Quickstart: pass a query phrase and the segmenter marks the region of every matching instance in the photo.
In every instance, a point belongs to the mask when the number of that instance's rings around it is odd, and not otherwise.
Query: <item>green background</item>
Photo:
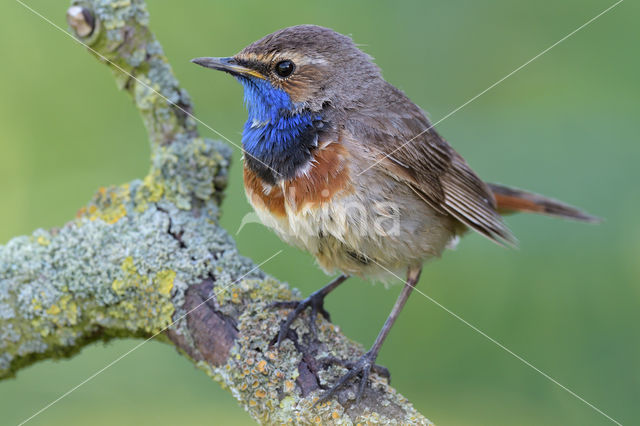
[[[437,128],[486,180],[511,184],[565,200],[606,219],[596,226],[523,215],[507,220],[521,242],[519,251],[501,248],[476,235],[469,235],[457,249],[426,268],[419,286],[423,291],[623,424],[640,423],[640,224],[638,111],[640,90],[638,4],[628,0],[443,122]],[[448,1],[374,2],[368,1],[270,2],[150,1],[151,25],[171,61],[178,78],[194,99],[196,116],[239,144],[244,117],[241,86],[231,79],[188,63],[195,56],[230,56],[255,39],[284,26],[314,22],[351,35],[380,64],[385,76],[437,120],[612,4],[608,1]],[[15,1],[0,3],[0,243],[39,227],[51,228],[68,222],[99,186],[121,183],[144,176],[148,168],[149,149],[145,130],[129,98],[116,90],[111,73],[76,43]],[[439,424],[609,424],[607,419],[425,298],[417,294],[412,297],[383,348],[378,361],[392,370],[393,384],[428,417]],[[34,419],[32,424],[204,424],[252,422],[231,396],[168,346],[151,341]],[[0,424],[18,423],[135,345],[136,341],[129,340],[91,346],[71,360],[39,363],[0,383]],[[328,308],[346,335],[370,346],[400,290],[353,280],[328,298]],[[308,294],[328,281],[307,254],[286,246],[261,225],[249,224],[236,237],[241,251],[259,263],[283,247],[285,251],[263,268]],[[249,207],[242,191],[240,153],[236,150],[222,223],[234,235]],[[65,29],[66,1],[26,0],[29,5]],[[203,135],[216,136],[201,125]]]

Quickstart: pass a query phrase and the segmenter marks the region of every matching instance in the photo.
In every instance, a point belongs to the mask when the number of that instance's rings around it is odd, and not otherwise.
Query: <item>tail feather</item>
[[[588,214],[576,208],[558,201],[540,195],[509,187],[497,184],[488,184],[495,198],[498,212],[502,214],[506,214],[516,212],[526,212],[543,214],[576,220],[595,223],[600,222],[600,218]]]

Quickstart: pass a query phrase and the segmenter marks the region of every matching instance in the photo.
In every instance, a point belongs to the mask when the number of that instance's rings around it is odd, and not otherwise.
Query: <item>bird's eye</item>
[[[295,66],[293,62],[289,60],[285,60],[278,62],[275,66],[275,71],[277,75],[283,78],[287,77],[292,74],[295,68]]]

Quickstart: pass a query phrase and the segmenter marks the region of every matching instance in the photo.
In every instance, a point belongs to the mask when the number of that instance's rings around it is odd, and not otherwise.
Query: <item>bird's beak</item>
[[[204,67],[226,72],[236,76],[250,76],[265,79],[265,76],[255,70],[239,65],[236,59],[232,57],[222,57],[218,58],[214,57],[202,57],[198,58],[195,58],[190,61]]]

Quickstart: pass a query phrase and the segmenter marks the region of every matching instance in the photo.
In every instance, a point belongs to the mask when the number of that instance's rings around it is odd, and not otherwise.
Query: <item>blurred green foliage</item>
[[[419,288],[622,423],[640,423],[640,337],[640,243],[638,169],[640,154],[637,121],[639,109],[638,4],[628,0],[437,126],[483,178],[522,187],[570,202],[606,219],[601,225],[593,226],[531,216],[512,217],[508,221],[521,242],[521,250],[506,250],[472,234],[457,249],[426,268]],[[151,25],[164,47],[181,82],[194,98],[197,116],[238,144],[244,117],[241,87],[228,77],[189,64],[190,57],[231,55],[253,40],[286,25],[317,23],[351,35],[379,64],[387,77],[437,120],[613,3],[601,0],[539,1],[415,1],[231,2],[194,0],[186,2],[150,1]],[[116,90],[111,73],[75,42],[17,3],[1,2],[0,51],[0,243],[39,227],[50,228],[66,223],[101,185],[122,183],[145,175],[149,152],[145,131],[129,98]],[[605,418],[417,293],[409,302],[382,351],[379,362],[392,370],[394,385],[438,424],[608,424]],[[155,342],[145,345],[33,420],[32,424],[176,424],[251,423],[232,398],[168,346]],[[90,347],[70,361],[44,362],[19,373],[17,379],[0,383],[0,424],[19,422],[135,345],[133,340]],[[368,347],[383,323],[399,290],[354,280],[328,298],[328,308],[345,333]],[[309,255],[288,247],[263,269],[309,294],[329,279],[317,269]],[[285,245],[261,225],[248,225],[236,238],[241,251],[258,263]],[[251,211],[242,191],[240,153],[236,150],[231,182],[224,205],[223,225],[234,234],[244,214]],[[65,29],[66,1],[26,0],[29,5]],[[204,135],[216,137],[202,126]]]

